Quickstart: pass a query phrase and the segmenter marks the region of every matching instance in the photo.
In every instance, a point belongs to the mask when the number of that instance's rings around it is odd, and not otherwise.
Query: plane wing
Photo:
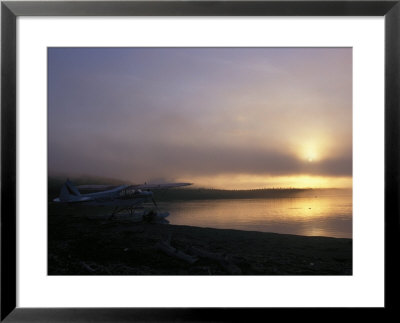
[[[120,186],[114,185],[78,185],[80,186],[75,186],[80,190],[86,190],[97,191],[110,190]]]
[[[192,183],[164,183],[162,184],[147,184],[125,185],[120,186],[106,185],[81,185],[76,187],[80,190],[101,191],[102,191],[118,189],[122,190],[123,189],[141,189],[145,190],[156,189],[165,189],[185,186],[192,185]]]
[[[165,189],[179,187],[188,186],[193,184],[191,183],[166,183],[162,184],[147,184],[133,185],[128,188],[137,189]]]

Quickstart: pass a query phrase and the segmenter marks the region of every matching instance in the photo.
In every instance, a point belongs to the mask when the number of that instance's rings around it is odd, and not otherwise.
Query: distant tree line
[[[160,201],[183,200],[195,200],[218,199],[242,199],[265,198],[271,198],[294,197],[299,194],[310,190],[308,189],[278,189],[274,188],[266,189],[234,190],[209,189],[201,188],[191,188],[181,189],[175,188],[177,189],[163,190],[154,190],[154,196],[156,200]]]
[[[154,196],[157,201],[190,200],[224,199],[243,199],[266,198],[284,198],[302,196],[316,197],[336,189],[332,189],[290,188],[271,188],[240,190],[227,190],[207,188],[196,188],[188,187],[186,188],[179,188],[159,190],[153,190]],[[71,182],[76,185],[95,184],[117,185],[132,184],[132,183],[115,179],[83,176],[81,177],[70,178]],[[55,177],[50,176],[48,179],[48,191],[49,199],[52,199],[58,196],[61,188],[67,178],[59,176]]]

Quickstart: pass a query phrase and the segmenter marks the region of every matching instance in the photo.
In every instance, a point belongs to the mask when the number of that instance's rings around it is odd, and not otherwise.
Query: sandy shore
[[[48,274],[53,275],[233,275],[352,275],[352,239],[343,239],[323,237],[311,237],[250,231],[228,230],[164,224],[135,223],[127,219],[108,220],[104,217],[61,214],[49,213],[49,265]]]

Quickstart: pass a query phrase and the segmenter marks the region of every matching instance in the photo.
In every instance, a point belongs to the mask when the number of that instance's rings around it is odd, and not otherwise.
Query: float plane
[[[122,211],[128,211],[132,216],[137,209],[143,209],[143,204],[147,202],[152,201],[155,207],[159,209],[154,199],[153,194],[150,190],[159,189],[166,189],[191,185],[191,183],[175,183],[153,184],[125,185],[117,186],[118,187],[107,185],[88,185],[74,186],[68,179],[62,187],[59,197],[54,199],[53,202],[59,203],[76,204],[98,206],[114,206],[111,216],[111,218]],[[156,216],[164,218],[170,214],[168,213],[157,213],[151,210],[149,214],[145,214],[145,216]],[[91,191],[90,193],[82,194],[79,190]]]

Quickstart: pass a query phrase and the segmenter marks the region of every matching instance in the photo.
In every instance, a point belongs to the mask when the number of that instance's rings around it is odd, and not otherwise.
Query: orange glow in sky
[[[194,187],[222,189],[250,189],[273,188],[352,188],[352,176],[343,177],[302,175],[280,176],[267,176],[239,174],[231,174],[229,175],[220,175],[207,177],[207,176],[192,177]],[[180,178],[179,181],[183,181],[188,180],[188,178]]]

